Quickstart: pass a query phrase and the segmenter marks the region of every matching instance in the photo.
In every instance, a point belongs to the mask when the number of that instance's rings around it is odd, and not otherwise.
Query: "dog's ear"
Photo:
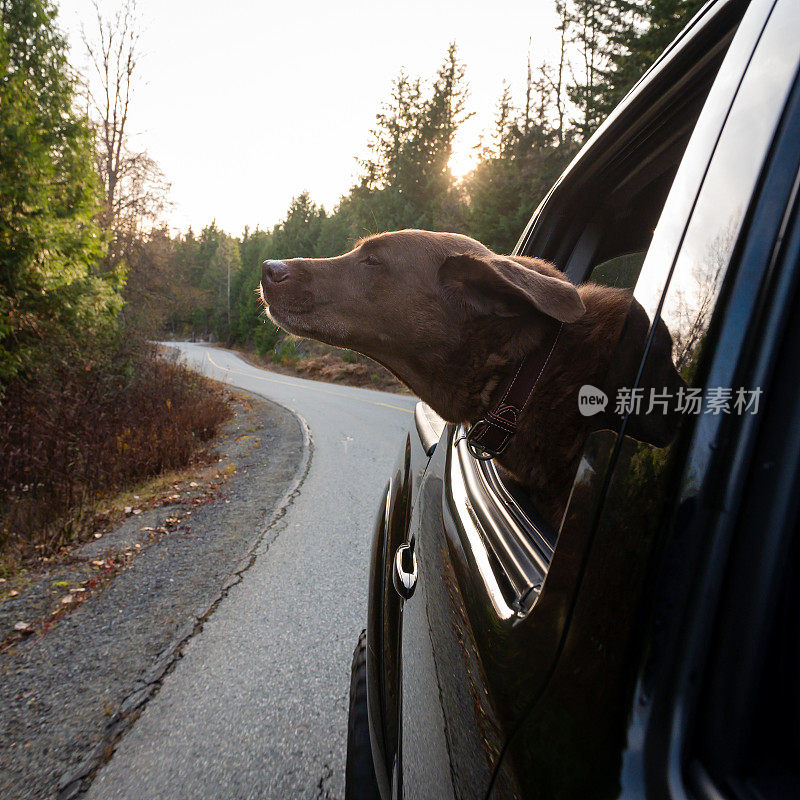
[[[477,255],[466,254],[447,257],[439,270],[440,281],[450,290],[458,293],[460,300],[480,313],[511,316],[521,314],[532,305],[541,312],[563,322],[573,322],[583,315],[585,308],[576,287],[568,281],[540,273],[510,259],[494,255],[484,258]]]

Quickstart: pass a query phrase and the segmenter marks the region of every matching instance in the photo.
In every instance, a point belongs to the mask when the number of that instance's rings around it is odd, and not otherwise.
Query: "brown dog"
[[[336,258],[264,262],[261,289],[270,317],[287,331],[360,352],[384,365],[447,421],[473,424],[495,406],[525,355],[551,346],[555,329],[564,323],[536,388],[517,423],[517,432],[497,461],[529,489],[539,510],[554,526],[560,520],[588,431],[617,425],[613,405],[618,386],[632,386],[649,327],[648,317],[628,291],[589,284],[576,287],[553,265],[534,258],[498,256],[476,241],[460,234],[408,230],[374,235],[358,243],[354,250]],[[682,383],[671,361],[672,341],[663,323],[653,351],[664,351],[648,361],[644,385],[676,391]],[[661,446],[671,439],[675,415],[641,415],[631,419],[629,434]],[[603,389],[610,399],[605,412],[587,418],[579,412],[578,391],[585,383]],[[624,327],[623,348],[614,354]]]

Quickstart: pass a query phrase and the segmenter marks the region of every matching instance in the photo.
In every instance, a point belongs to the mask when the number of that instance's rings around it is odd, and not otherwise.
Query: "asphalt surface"
[[[399,451],[402,436],[411,423],[415,398],[294,378],[257,369],[226,350],[182,343],[177,345],[191,364],[208,375],[276,401],[299,415],[307,424],[311,439],[307,472],[269,535],[262,541],[254,562],[185,648],[184,655],[96,777],[86,797],[98,799],[125,798],[133,800],[208,798],[239,800],[250,798],[343,798],[348,682],[352,649],[365,622],[368,557],[373,524],[383,488]]]

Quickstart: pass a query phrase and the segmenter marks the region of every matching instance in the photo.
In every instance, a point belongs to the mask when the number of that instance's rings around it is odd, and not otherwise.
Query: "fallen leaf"
[[[17,590],[10,590],[8,594],[11,597],[17,596],[19,593],[19,591]]]
[[[124,512],[126,515],[130,515],[132,511],[133,510],[131,506],[127,506],[124,508]]]
[[[102,537],[102,534],[100,533],[95,533],[94,536],[95,539],[98,539]]]
[[[190,487],[195,488],[198,486],[198,483],[194,481],[191,481],[189,485]]]
[[[151,532],[155,530],[152,526],[146,526],[142,528],[141,527],[140,531],[144,531]]]
[[[139,543],[135,543],[134,547],[137,549],[141,548],[141,544]]]
[[[70,604],[74,601],[74,597],[72,594],[68,594],[61,599],[61,603],[65,605]]]
[[[100,560],[95,560],[91,561],[92,565],[100,567],[104,565],[105,563],[104,561]]]
[[[25,634],[30,633],[33,631],[31,624],[23,621],[18,621],[14,626],[14,630],[21,633]]]
[[[140,509],[134,509],[132,512],[133,515],[140,515],[142,512],[142,510]]]

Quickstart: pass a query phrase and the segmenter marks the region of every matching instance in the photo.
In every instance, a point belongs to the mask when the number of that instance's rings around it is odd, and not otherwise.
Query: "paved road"
[[[187,647],[185,654],[105,767],[99,771],[88,793],[88,798],[138,800],[211,798],[224,800],[343,797],[348,681],[352,650],[366,617],[366,578],[371,531],[382,488],[397,455],[402,434],[412,422],[414,398],[298,379],[254,368],[230,352],[194,344],[179,344],[189,363],[213,377],[270,398],[295,411],[307,422],[312,442],[310,468],[285,514],[266,535],[254,564]]]

